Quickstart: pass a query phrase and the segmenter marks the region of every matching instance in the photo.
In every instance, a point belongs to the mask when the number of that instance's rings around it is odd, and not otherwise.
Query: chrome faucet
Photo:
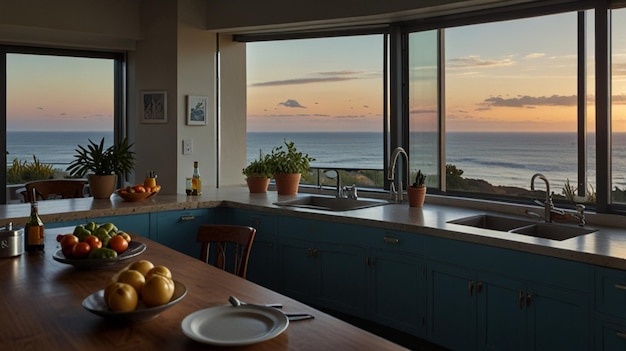
[[[409,178],[409,165],[408,156],[405,150],[401,147],[396,147],[391,155],[390,161],[390,165],[388,169],[388,175],[387,179],[391,181],[390,188],[390,197],[394,199],[395,202],[401,203],[403,200],[403,196],[402,179],[399,179],[397,189],[395,184],[396,181],[395,176],[395,170],[398,157],[402,154],[404,156],[406,172],[406,178],[407,182]]]
[[[326,177],[332,179],[336,178],[336,197],[338,198],[342,198],[346,197],[344,194],[344,190],[341,186],[341,179],[340,174],[338,170],[334,169],[335,170],[328,170],[324,173]]]
[[[551,195],[550,190],[550,186],[549,182],[543,174],[537,173],[532,176],[531,181],[531,191],[535,191],[535,179],[539,178],[545,182],[546,186],[546,195],[544,203],[543,202],[544,208],[544,220],[547,222],[551,222],[551,213],[554,208],[554,206]]]

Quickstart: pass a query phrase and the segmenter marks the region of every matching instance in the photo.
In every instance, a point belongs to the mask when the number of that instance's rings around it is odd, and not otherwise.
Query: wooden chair
[[[243,226],[206,224],[200,226],[195,240],[202,243],[201,249],[200,260],[246,279],[248,260],[251,248],[256,232],[255,228]]]
[[[80,198],[84,197],[84,189],[86,182],[85,180],[75,179],[52,179],[48,180],[33,181],[25,184],[25,191],[22,192],[25,202],[32,202],[33,190],[34,189],[36,193],[36,200],[47,200],[65,198]]]

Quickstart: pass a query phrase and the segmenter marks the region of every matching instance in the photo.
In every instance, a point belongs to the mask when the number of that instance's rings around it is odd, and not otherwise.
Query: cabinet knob
[[[180,217],[180,221],[182,222],[183,221],[192,221],[196,218],[195,217],[194,215],[184,215]]]
[[[625,290],[626,290],[626,285],[620,284],[615,284],[614,287],[618,289]]]
[[[524,300],[524,295],[523,291],[519,291],[518,298],[518,303],[520,311],[522,308],[523,310]]]
[[[616,336],[623,339],[626,339],[626,332],[624,331],[618,331],[617,333],[616,331]]]
[[[529,306],[530,306],[532,298],[532,294],[527,294],[526,297],[526,305]]]
[[[468,284],[469,295],[470,297],[473,296],[474,282],[473,280],[470,280]]]

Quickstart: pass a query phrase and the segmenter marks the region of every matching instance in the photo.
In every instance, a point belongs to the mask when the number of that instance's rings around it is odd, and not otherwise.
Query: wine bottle
[[[192,179],[192,195],[201,195],[201,191],[202,187],[201,179],[199,171],[198,161],[194,161],[194,169]]]
[[[39,216],[38,211],[38,203],[35,198],[33,193],[33,200],[31,204],[30,216],[25,226],[26,238],[27,241],[26,246],[26,251],[33,252],[40,251],[44,251],[44,224]]]

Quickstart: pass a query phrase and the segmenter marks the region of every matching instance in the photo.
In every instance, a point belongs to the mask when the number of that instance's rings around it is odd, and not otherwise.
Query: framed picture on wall
[[[167,91],[141,91],[141,102],[140,107],[142,108],[140,121],[143,123],[167,123]]]
[[[187,95],[187,125],[207,125],[207,119],[208,97],[204,96],[195,96]]]

